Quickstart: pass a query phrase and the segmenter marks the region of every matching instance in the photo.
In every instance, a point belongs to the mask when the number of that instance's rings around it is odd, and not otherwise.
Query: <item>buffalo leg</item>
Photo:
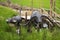
[[[37,29],[38,33],[40,28],[39,27],[39,22],[37,25]]]
[[[19,23],[20,22],[16,23],[17,28],[16,26],[16,31],[19,35],[21,32],[21,27]]]
[[[31,27],[31,21],[28,25],[27,33],[28,32],[32,32]]]

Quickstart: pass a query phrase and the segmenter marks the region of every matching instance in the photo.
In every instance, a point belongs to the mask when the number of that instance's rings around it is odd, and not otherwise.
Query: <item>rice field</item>
[[[12,17],[13,15],[17,15],[18,13],[7,7],[0,6],[0,40],[60,40],[60,28],[58,28],[57,26],[54,28],[53,32],[50,32],[50,30],[49,29],[41,29],[41,31],[40,32],[37,32],[32,25],[32,33],[29,33],[26,31],[28,29],[23,26],[21,26],[21,35],[17,35],[17,33],[15,32],[16,28],[13,27],[11,28],[6,22],[5,20],[10,17]],[[33,3],[34,4],[33,7],[40,8],[43,7],[43,8],[48,8],[49,9],[49,0],[39,0],[37,1],[37,0],[34,0],[34,3]],[[21,0],[12,0],[12,3],[16,4],[16,3],[23,6],[31,6],[31,0],[28,1],[28,0],[22,0],[22,2],[20,2]],[[56,6],[60,8],[60,5],[59,5],[60,2],[59,0],[56,0],[57,3],[56,4]],[[1,1],[5,1],[5,0],[1,0]],[[43,3],[42,2],[43,2]],[[43,4],[43,5],[42,4]]]

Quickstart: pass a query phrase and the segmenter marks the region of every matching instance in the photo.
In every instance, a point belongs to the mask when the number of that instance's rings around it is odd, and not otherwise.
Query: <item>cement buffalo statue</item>
[[[21,28],[20,27],[21,25],[20,24],[22,20],[22,18],[18,15],[16,16],[11,17],[13,18],[9,18],[5,21],[9,24],[10,23],[15,25],[17,29],[16,31],[19,35],[20,31]]]
[[[30,15],[30,19],[24,24],[23,25],[28,27],[27,31],[30,32],[32,32],[31,28],[33,27],[31,26],[33,23],[34,27],[35,28],[36,28],[38,32],[41,28],[46,28],[46,27],[50,29],[53,29],[51,28],[55,25],[54,24],[50,18],[48,18],[48,16],[42,14],[38,11],[33,11],[31,17]],[[18,16],[13,16],[13,17],[6,20],[7,23],[11,23],[15,25],[17,29],[18,30],[16,30],[18,34],[21,32],[21,25],[20,25],[22,21],[24,18],[20,17],[22,16],[16,15]]]
[[[54,25],[54,24],[50,18],[48,18],[48,15],[44,15],[42,14],[38,11],[33,11],[29,21],[25,24],[28,25],[28,31],[32,32],[31,31],[31,26],[29,25],[34,24],[35,26],[35,27],[37,30],[38,31],[42,28],[44,28],[49,27],[47,28],[52,29]]]

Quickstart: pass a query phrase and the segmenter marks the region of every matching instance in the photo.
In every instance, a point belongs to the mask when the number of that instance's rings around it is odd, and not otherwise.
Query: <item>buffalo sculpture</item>
[[[39,33],[39,30],[42,28],[47,28],[52,29],[54,25],[54,24],[50,18],[48,18],[48,15],[44,15],[42,14],[38,11],[33,11],[31,16],[30,17],[29,21],[27,18],[27,22],[24,24],[22,25],[27,26],[28,29],[27,30],[28,32],[32,32],[31,28],[33,27],[31,26],[33,23],[34,27],[35,28],[36,28]],[[22,22],[23,18],[25,21],[25,18],[20,17],[22,16],[16,15],[18,16],[15,16],[6,20],[7,23],[11,23],[15,25],[17,29],[16,32],[19,34],[21,31],[21,24],[23,21]]]

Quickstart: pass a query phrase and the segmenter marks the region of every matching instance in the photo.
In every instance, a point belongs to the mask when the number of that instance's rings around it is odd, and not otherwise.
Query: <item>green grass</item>
[[[6,2],[6,0],[0,0],[0,2]]]
[[[49,8],[50,6],[50,0],[33,0],[33,8],[34,7],[40,8],[38,7]],[[32,0],[27,1],[29,0],[13,0],[10,2],[14,3],[24,6],[24,5],[27,6],[31,6],[32,4],[31,2]],[[56,6],[60,8],[60,4],[59,6],[60,1],[58,0],[56,0]]]
[[[6,7],[0,6],[0,28],[1,28],[0,30],[3,30],[1,29],[6,27],[7,27],[7,26],[6,22],[5,22],[7,18],[11,17],[15,14],[18,14],[15,12],[10,10],[13,10],[11,9]],[[4,26],[5,26],[5,27],[4,27]]]
[[[34,7],[39,8],[43,7],[46,8],[44,7],[49,8],[49,1],[47,0],[33,0],[33,8]],[[16,3],[23,6],[30,6],[31,8],[32,3],[31,2],[32,0],[12,0],[12,3]],[[47,5],[46,6],[46,4],[47,4]]]
[[[16,15],[17,13],[13,11],[12,11],[12,9],[6,7],[0,6],[0,40],[18,40],[19,37],[18,37],[18,35],[10,33],[13,32],[11,28],[9,25],[7,25],[6,20],[7,18],[12,17],[12,15]],[[11,31],[11,32],[10,31]]]

